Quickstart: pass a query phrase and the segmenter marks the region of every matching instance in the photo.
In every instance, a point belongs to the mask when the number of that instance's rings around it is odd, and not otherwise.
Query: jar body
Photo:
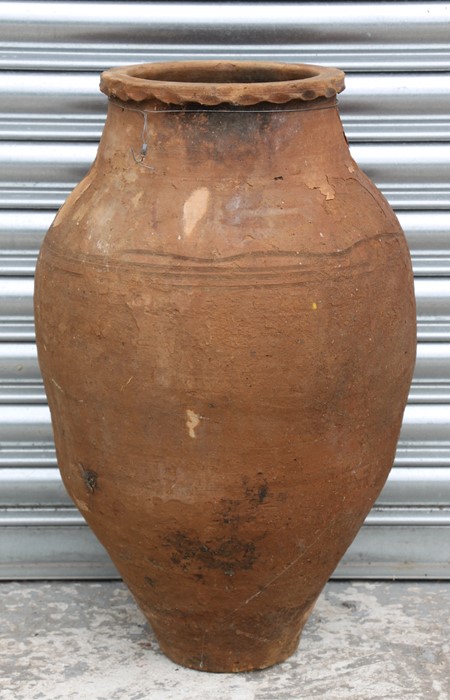
[[[351,158],[333,98],[305,104],[293,101],[276,109],[203,109],[143,114],[162,107],[156,100],[140,105],[111,102],[98,156],[91,170],[60,210],[43,244],[36,275],[36,324],[39,359],[51,410],[58,461],[69,494],[110,555],[154,629],[164,653],[179,663],[202,670],[235,671],[262,668],[287,658],[295,649],[303,626],[323,586],[355,536],[385,482],[393,461],[415,358],[415,311],[411,265],[402,230],[385,200]]]

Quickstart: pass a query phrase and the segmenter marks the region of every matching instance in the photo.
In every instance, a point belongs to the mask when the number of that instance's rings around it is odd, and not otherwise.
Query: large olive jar
[[[318,66],[256,62],[199,61],[137,65],[105,71],[100,88],[110,97],[108,115],[95,163],[58,213],[44,241],[37,266],[35,306],[39,359],[51,411],[59,468],[72,499],[109,554],[153,628],[163,652],[178,663],[205,671],[237,671],[264,668],[294,653],[303,626],[321,590],[355,536],[383,486],[392,465],[415,359],[415,307],[410,259],[402,230],[388,203],[351,157],[338,113],[336,95],[343,87],[343,72]]]

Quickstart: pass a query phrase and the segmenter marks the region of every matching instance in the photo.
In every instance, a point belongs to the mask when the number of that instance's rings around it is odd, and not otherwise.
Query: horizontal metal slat
[[[38,251],[44,236],[57,211],[21,210],[0,210],[0,275],[33,275]],[[415,274],[423,276],[442,275],[450,276],[450,211],[419,211],[407,212],[399,211],[398,216],[406,235],[411,252]]]
[[[371,178],[384,194],[392,206],[397,209],[450,209],[450,144],[410,144],[381,144],[353,145],[350,149],[353,156],[363,171]]]
[[[379,526],[444,526],[449,527],[449,535],[450,533],[450,508],[437,507],[431,508],[414,508],[407,506],[402,507],[374,507],[365,520],[366,525]]]
[[[74,187],[85,175],[96,154],[96,147],[90,144],[2,142],[0,146],[0,207],[27,208],[58,208]]]
[[[346,90],[340,97],[340,110],[347,136],[350,141],[412,141],[450,141],[450,74],[415,74],[367,75],[346,75]],[[0,117],[0,140],[41,140],[98,141],[102,132],[107,106],[106,97],[98,91],[99,75],[94,73],[74,73],[22,72],[0,72],[0,98],[2,102],[2,113]]]
[[[36,346],[31,343],[21,342],[23,343],[0,343],[0,403],[15,403],[28,404],[46,402],[45,394],[38,364]]]
[[[45,403],[46,399],[38,364],[36,348],[34,344],[25,342],[17,343],[10,342],[0,344],[0,403],[8,404],[17,403],[25,404],[36,403]],[[417,350],[417,358],[414,376],[409,398],[410,402],[429,403],[450,403],[450,343],[419,343]]]
[[[366,578],[378,579],[382,578],[411,579],[433,578],[450,579],[450,528],[446,525],[441,526],[419,525],[364,526],[342,559],[332,577],[345,579]]]
[[[346,133],[350,141],[450,141],[450,75],[412,73],[408,74],[346,75],[346,89],[339,98],[341,113]]]
[[[450,403],[450,343],[429,343],[419,343],[417,349],[417,354],[415,370],[412,384],[409,396],[409,401],[419,403],[424,402],[433,403],[437,403],[441,402]]]
[[[0,405],[0,454],[9,449],[13,449],[16,445],[19,449],[41,447],[46,450],[53,442],[53,436],[50,419],[50,413],[48,407],[44,405]]]
[[[343,47],[337,43],[312,47],[301,45],[283,46],[278,43],[240,46],[222,44],[214,45],[188,45],[184,43],[168,46],[152,44],[144,48],[127,46],[125,41],[100,51],[93,45],[69,44],[46,45],[45,51],[38,42],[30,46],[7,44],[0,45],[0,69],[15,70],[54,70],[58,68],[69,70],[101,71],[110,67],[150,62],[201,60],[261,60],[336,66],[346,71],[362,72],[379,71],[445,71],[450,67],[450,52],[447,46],[405,46],[398,44],[373,46],[365,48],[357,44]]]
[[[34,280],[31,278],[0,277],[0,341],[19,341],[34,340],[33,294],[34,288]]]
[[[396,466],[408,467],[441,466],[450,466],[450,424],[448,406],[444,404],[410,404],[406,408],[395,462]],[[38,458],[41,452],[41,466],[53,466],[51,460],[52,432],[48,407],[44,405],[33,405],[25,406],[0,404],[0,466],[8,467],[15,466],[38,466],[35,461],[28,461],[33,457]]]
[[[450,276],[450,211],[399,211],[397,214],[401,225],[405,233],[412,258],[415,276],[437,276],[441,275]]]
[[[407,406],[405,411],[403,423],[400,435],[400,440],[399,449],[421,448],[426,444],[430,446],[438,446],[440,442],[444,445],[450,445],[450,425],[448,405],[413,404]]]
[[[113,65],[171,58],[255,58],[333,64],[352,70],[445,70],[450,64],[450,52],[447,29],[449,6],[444,2],[412,3],[274,3],[219,3],[65,2],[1,2],[0,7],[0,67],[40,70],[59,68],[96,70]]]
[[[99,140],[105,119],[107,107],[107,99],[99,90],[99,73],[39,72],[0,72],[0,98],[2,102],[2,112],[0,116],[0,140],[79,140]]]
[[[63,485],[58,469],[54,468],[47,468],[25,467],[23,468],[0,468],[0,507],[16,508],[31,507],[38,508],[65,507],[74,506]]]
[[[2,115],[23,115],[22,120],[43,117],[50,119],[82,118],[84,120],[94,117],[100,120],[104,121],[107,105],[107,98],[99,89],[100,73],[74,72],[66,72],[61,69],[56,72],[42,71],[0,71],[0,95],[2,99]],[[427,75],[421,78],[425,83]]]
[[[377,507],[408,507],[412,508],[445,506],[450,508],[450,467],[407,467],[395,466],[392,470],[385,486],[377,501]]]
[[[117,571],[103,548],[86,525],[68,525],[56,524],[52,527],[32,527],[19,524],[15,526],[0,527],[0,579],[78,579],[119,578]]]
[[[265,42],[269,36],[280,36],[280,43],[288,43],[296,39],[311,46],[317,43],[316,30],[321,38],[345,43],[353,39],[363,46],[375,42],[401,42],[408,45],[415,41],[425,45],[445,44],[448,38],[446,27],[450,17],[448,4],[444,2],[421,2],[405,8],[402,2],[383,3],[367,2],[351,5],[342,2],[282,3],[275,2],[259,3],[255,13],[255,3],[247,2],[232,3],[218,2],[155,2],[150,5],[144,2],[85,2],[81,4],[76,2],[16,2],[0,2],[0,14],[5,38],[9,41],[32,41],[37,38],[43,43],[53,43],[57,32],[61,42],[70,42],[90,38],[101,44],[107,44],[118,37],[134,38],[136,42],[146,45],[149,37],[171,45],[183,39],[189,44],[195,43],[201,37],[214,44],[232,33],[238,42],[246,43],[252,35],[255,41]],[[361,30],[370,24],[371,31],[361,35]]]
[[[33,292],[34,286],[32,278],[0,277],[0,340],[15,341],[34,340],[33,301]],[[432,341],[450,341],[450,279],[444,278],[419,278],[415,280],[418,321],[418,334],[419,340]]]
[[[8,468],[12,467],[20,469],[36,468],[45,469],[55,468],[57,463],[53,440],[47,442],[43,440],[35,443],[19,442],[6,442],[0,443],[0,468]]]
[[[94,144],[82,143],[76,144],[64,142],[53,143],[0,142],[0,208],[44,208],[51,209],[61,205],[77,182],[82,179],[95,157],[97,148]],[[436,144],[353,144],[351,152],[357,163],[379,187],[393,207],[399,209],[450,209],[450,143]]]
[[[417,309],[417,333],[419,341],[444,341],[450,339],[450,279],[446,278],[423,278],[415,279],[415,290]]]
[[[34,275],[37,255],[43,239],[57,211],[48,211],[30,210],[26,211],[16,210],[0,210],[0,275],[13,276],[23,275],[28,276]]]
[[[86,524],[84,519],[75,508],[22,508],[0,509],[0,527],[31,527],[78,526]]]

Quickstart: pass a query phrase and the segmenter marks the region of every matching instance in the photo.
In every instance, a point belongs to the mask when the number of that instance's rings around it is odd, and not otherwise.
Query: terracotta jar
[[[410,258],[399,223],[385,199],[352,159],[338,114],[335,95],[344,88],[343,73],[336,69],[291,64],[211,61],[149,64],[109,70],[103,74],[101,88],[110,98],[107,119],[95,163],[57,215],[43,245],[37,267],[35,312],[39,360],[51,410],[59,468],[71,497],[111,557],[154,630],[163,651],[179,664],[207,671],[241,671],[266,667],[291,656],[319,593],[359,529],[384,484],[393,461],[415,357],[415,308]]]

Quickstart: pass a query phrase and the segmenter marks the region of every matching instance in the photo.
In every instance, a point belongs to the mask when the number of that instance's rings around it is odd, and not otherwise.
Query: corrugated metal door
[[[32,316],[33,273],[38,246],[57,209],[94,157],[106,109],[105,99],[98,91],[98,72],[113,65],[158,60],[216,57],[268,59],[336,65],[347,71],[347,92],[341,96],[341,108],[354,157],[381,188],[399,215],[412,251],[416,279],[419,337],[418,361],[395,464],[390,479],[361,532],[335,574],[342,577],[450,577],[450,73],[450,7],[444,3],[278,3],[0,2],[0,426],[0,577],[92,577],[114,575],[114,569],[65,494],[57,471],[48,411],[37,365]]]

